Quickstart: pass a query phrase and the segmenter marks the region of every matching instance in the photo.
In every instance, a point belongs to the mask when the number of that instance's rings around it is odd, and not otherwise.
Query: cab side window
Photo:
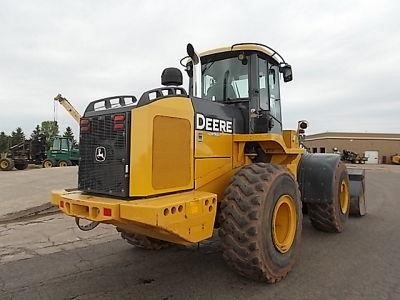
[[[61,139],[61,150],[66,150],[66,151],[70,150],[69,147],[69,143],[67,139]]]
[[[269,93],[269,97],[270,111],[272,116],[278,120],[281,120],[281,108],[280,99],[279,78],[279,67],[274,65],[269,64],[268,77]]]
[[[260,104],[260,108],[264,110],[269,110],[269,106],[268,85],[268,64],[266,60],[260,58],[258,59],[259,69],[259,88]]]

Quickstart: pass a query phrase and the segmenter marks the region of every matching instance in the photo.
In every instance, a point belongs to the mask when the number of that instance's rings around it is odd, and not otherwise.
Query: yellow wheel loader
[[[104,98],[90,103],[80,121],[80,163],[77,189],[53,191],[52,202],[66,214],[75,218],[79,228],[90,231],[99,223],[113,224],[127,242],[145,249],[160,249],[173,244],[187,245],[211,238],[218,228],[224,260],[241,274],[249,278],[271,283],[282,280],[293,267],[299,252],[303,217],[302,205],[306,206],[312,224],[318,229],[330,232],[341,232],[350,211],[357,215],[365,214],[364,173],[355,171],[351,176],[337,154],[306,154],[299,140],[307,126],[307,122],[300,122],[297,130],[282,130],[280,84],[292,80],[292,70],[279,53],[265,45],[256,43],[242,43],[198,54],[190,43],[187,47],[187,56],[180,60],[189,78],[188,91],[182,87],[183,75],[178,68],[166,68],[161,75],[161,87],[144,92],[139,99],[129,95]],[[93,222],[86,225],[79,223],[82,218]]]
[[[393,155],[391,158],[391,160],[392,164],[396,164],[400,165],[400,154],[395,154],[397,155]]]

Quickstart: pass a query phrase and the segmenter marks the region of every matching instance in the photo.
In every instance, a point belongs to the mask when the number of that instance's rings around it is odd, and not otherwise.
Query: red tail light
[[[118,131],[126,129],[125,128],[125,115],[114,115],[113,119],[114,121],[114,130]]]
[[[88,119],[81,119],[80,122],[80,132],[82,133],[86,133],[90,132],[90,120]]]
[[[125,115],[115,115],[114,118],[114,122],[120,122],[125,120]]]
[[[110,216],[111,218],[112,214],[112,210],[109,208],[104,208],[103,211],[103,215],[106,216]]]
[[[114,130],[123,130],[125,128],[124,123],[114,123]]]

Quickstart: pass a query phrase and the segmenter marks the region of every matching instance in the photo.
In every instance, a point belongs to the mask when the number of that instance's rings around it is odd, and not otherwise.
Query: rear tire
[[[332,191],[332,199],[328,199],[329,203],[308,203],[308,213],[312,226],[319,230],[327,232],[342,232],[344,228],[344,224],[348,218],[350,207],[349,182],[348,176],[345,164],[340,162],[335,170],[335,174],[333,183],[331,187]]]
[[[299,253],[302,225],[302,208],[298,186],[296,181],[289,171],[283,166],[263,163],[256,163],[244,167],[236,173],[227,189],[221,204],[220,225],[219,234],[221,238],[223,254],[225,261],[242,275],[253,280],[265,281],[269,283],[277,282],[284,278],[293,267]]]
[[[12,159],[8,158],[2,158],[4,159],[0,159],[0,169],[3,171],[9,171],[13,169],[14,165],[14,161]]]
[[[58,164],[58,167],[63,167],[72,166],[72,162],[69,160],[60,160]]]
[[[133,233],[129,233],[124,231],[117,227],[117,231],[121,232],[121,237],[127,241],[130,244],[134,246],[142,249],[151,250],[160,250],[168,247],[172,245],[171,243],[164,241],[156,239],[142,235]]]
[[[21,163],[15,163],[15,168],[19,170],[23,170],[27,168],[28,167],[28,163],[29,162],[25,161]]]

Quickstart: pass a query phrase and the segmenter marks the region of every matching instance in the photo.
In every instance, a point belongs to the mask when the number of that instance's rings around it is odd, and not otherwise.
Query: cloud
[[[400,106],[400,89],[397,78],[400,71],[400,22],[397,15],[400,5],[397,1],[278,1],[229,1],[154,1],[90,1],[82,2],[41,0],[43,1],[18,1],[2,3],[0,34],[1,38],[0,57],[0,131],[10,132],[20,125],[28,135],[38,122],[53,118],[53,97],[61,92],[81,113],[91,100],[118,94],[133,94],[139,97],[142,92],[160,85],[160,75],[163,68],[170,66],[179,66],[179,59],[184,56],[186,43],[191,41],[200,51],[238,42],[251,41],[265,43],[278,50],[293,67],[295,81],[282,85],[282,103],[284,127],[295,128],[298,119],[308,119],[311,125],[310,132],[339,131],[400,132],[396,107]],[[58,118],[63,131],[66,126],[77,127],[71,117],[59,107]]]

